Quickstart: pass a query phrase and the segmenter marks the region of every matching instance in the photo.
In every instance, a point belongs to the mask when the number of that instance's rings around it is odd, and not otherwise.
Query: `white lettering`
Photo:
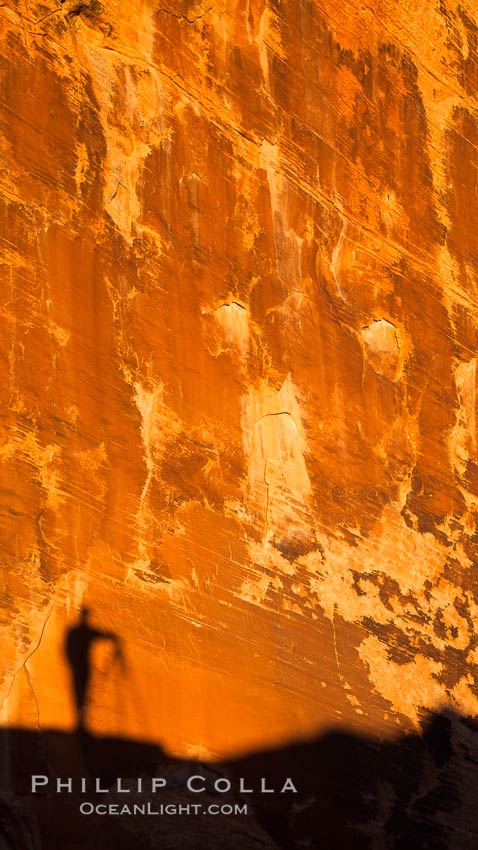
[[[36,793],[37,786],[45,786],[49,784],[49,779],[47,776],[39,775],[31,775],[31,785],[32,785],[31,789],[32,793]]]
[[[197,793],[205,791],[205,784],[200,788],[192,786],[193,780],[201,780],[204,784],[204,777],[199,775],[195,775],[188,778],[187,785],[187,789],[192,792]]]

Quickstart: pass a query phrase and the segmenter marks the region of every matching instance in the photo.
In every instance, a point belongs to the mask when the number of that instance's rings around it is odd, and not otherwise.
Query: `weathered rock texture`
[[[63,635],[87,603],[95,625],[122,635],[127,669],[112,664],[110,644],[97,645],[88,717],[93,732],[156,741],[176,756],[228,757],[316,733],[337,723],[358,734],[412,734],[428,712],[448,706],[465,716],[478,713],[477,558],[478,462],[476,419],[478,200],[478,16],[471,0],[344,0],[163,0],[4,1],[0,9],[1,64],[0,157],[1,354],[2,724],[69,730],[74,721]]]

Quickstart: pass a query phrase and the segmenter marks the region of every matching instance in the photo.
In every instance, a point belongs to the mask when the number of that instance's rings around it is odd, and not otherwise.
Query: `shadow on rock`
[[[455,714],[446,712],[430,716],[421,734],[405,736],[390,742],[333,731],[315,739],[217,764],[186,761],[169,757],[159,746],[126,739],[92,736],[82,728],[73,733],[50,730],[40,732],[11,728],[0,729],[2,776],[0,804],[1,850],[153,850],[179,847],[194,850],[230,850],[322,848],[326,850],[475,850],[478,845],[478,725]],[[298,792],[280,792],[289,776]],[[36,793],[31,794],[32,775],[38,777]],[[93,812],[81,814],[80,807],[85,801]],[[187,790],[188,778],[196,776],[192,783],[197,791]],[[65,783],[57,794],[57,780]],[[98,777],[101,791],[94,786]],[[268,791],[261,793],[262,782]]]

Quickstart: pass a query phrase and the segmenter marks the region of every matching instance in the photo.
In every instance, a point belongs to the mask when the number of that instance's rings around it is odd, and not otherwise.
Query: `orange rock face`
[[[313,734],[334,725],[390,737],[417,727],[427,713],[447,705],[466,716],[478,713],[477,580],[478,453],[476,428],[477,298],[477,14],[470,1],[355,2],[262,0],[47,2],[8,0],[0,9],[1,69],[0,137],[1,379],[2,624],[1,723],[29,728],[72,729],[75,721],[64,635],[87,604],[94,627],[120,635],[126,664],[117,664],[110,641],[96,642],[87,721],[93,732],[156,741],[176,756],[228,757]]]

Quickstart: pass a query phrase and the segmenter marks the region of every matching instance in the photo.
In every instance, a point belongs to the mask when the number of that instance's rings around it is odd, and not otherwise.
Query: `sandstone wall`
[[[155,740],[177,755],[215,758],[299,738],[335,724],[388,737],[416,728],[428,711],[449,705],[463,714],[477,714],[477,580],[478,448],[476,435],[478,79],[476,7],[468,0],[319,0],[122,0],[6,1],[0,8],[1,503],[2,573],[1,723],[70,729],[74,720],[64,648],[64,632],[88,603],[95,625],[117,632],[125,642],[126,671],[113,664],[109,645],[97,645],[89,718],[92,730]]]

